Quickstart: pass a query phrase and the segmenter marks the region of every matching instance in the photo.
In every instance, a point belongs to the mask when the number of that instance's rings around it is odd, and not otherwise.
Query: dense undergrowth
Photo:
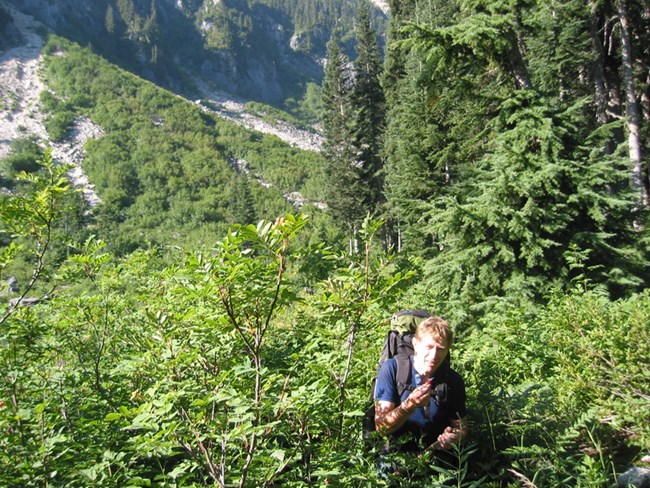
[[[289,214],[272,222],[234,227],[204,253],[165,249],[139,250],[119,260],[107,252],[104,244],[93,238],[71,247],[74,252],[61,265],[48,262],[54,227],[68,190],[61,170],[46,164],[44,173],[26,175],[28,192],[4,200],[0,213],[3,232],[12,234],[23,247],[4,246],[0,268],[4,271],[20,253],[35,265],[32,279],[19,296],[48,293],[48,299],[29,307],[0,306],[0,486],[312,486],[377,486],[383,483],[375,476],[373,457],[362,440],[360,419],[368,401],[368,387],[392,311],[417,304],[403,302],[404,293],[417,279],[417,270],[373,245],[381,224],[367,220],[363,230],[364,251],[352,256],[297,245],[310,223],[306,216]],[[646,292],[614,301],[598,288],[578,282],[571,292],[550,296],[545,303],[483,317],[459,337],[451,359],[468,384],[471,436],[457,453],[461,467],[439,466],[434,474],[423,474],[429,458],[412,459],[413,473],[400,479],[401,486],[562,486],[605,487],[650,449],[648,378],[650,295]],[[329,270],[322,280],[309,269]]]

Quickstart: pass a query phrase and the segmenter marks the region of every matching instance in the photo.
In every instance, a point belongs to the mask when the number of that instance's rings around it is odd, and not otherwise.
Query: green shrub
[[[606,486],[615,471],[623,469],[635,460],[635,453],[647,450],[650,445],[648,425],[650,406],[644,391],[648,376],[642,365],[650,352],[647,323],[650,312],[650,296],[646,293],[635,295],[628,300],[612,301],[604,294],[595,290],[555,296],[546,307],[539,307],[533,314],[513,309],[509,315],[492,315],[481,322],[481,327],[462,340],[455,358],[463,370],[470,386],[472,410],[477,435],[490,441],[481,443],[482,460],[500,464],[492,469],[503,477],[510,468],[540,486]]]
[[[45,117],[43,123],[48,134],[51,140],[57,142],[65,140],[68,136],[70,131],[74,124],[75,114],[70,111],[60,111]]]
[[[10,154],[2,160],[0,167],[5,178],[11,179],[15,179],[16,175],[21,172],[33,173],[37,171],[41,168],[39,161],[43,157],[43,152],[36,139],[32,137],[25,137],[12,140],[10,148]]]

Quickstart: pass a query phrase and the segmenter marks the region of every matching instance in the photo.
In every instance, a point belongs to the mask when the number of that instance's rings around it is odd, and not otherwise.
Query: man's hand
[[[428,405],[430,400],[431,384],[426,382],[413,390],[402,404],[397,405],[393,402],[381,401],[376,401],[375,423],[378,430],[388,434],[396,431],[403,426],[412,413],[419,407]]]
[[[455,444],[459,444],[462,439],[467,435],[468,428],[466,423],[462,420],[452,420],[451,423],[437,439],[437,441],[431,446],[435,449],[441,448],[442,449],[447,449],[451,447]]]
[[[432,386],[429,381],[425,381],[423,384],[416,388],[410,393],[408,398],[404,402],[405,406],[408,403],[409,410],[414,410],[419,407],[428,405],[430,401],[431,396],[430,395]]]

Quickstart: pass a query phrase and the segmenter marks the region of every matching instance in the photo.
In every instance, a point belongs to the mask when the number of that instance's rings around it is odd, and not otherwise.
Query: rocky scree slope
[[[68,141],[56,144],[49,140],[43,124],[43,116],[40,110],[39,95],[46,88],[37,74],[42,61],[41,49],[44,43],[43,38],[36,32],[38,25],[32,18],[17,11],[1,1],[0,6],[4,7],[10,14],[22,40],[21,44],[0,53],[0,102],[3,106],[0,118],[0,159],[6,157],[9,153],[12,140],[24,137],[35,136],[45,145],[52,148],[52,155],[55,162],[64,162],[74,165],[68,174],[74,186],[81,188],[85,199],[91,207],[100,201],[92,186],[81,170],[81,163],[83,159],[83,145],[89,138],[100,137],[103,133],[100,128],[87,119],[78,119]]]

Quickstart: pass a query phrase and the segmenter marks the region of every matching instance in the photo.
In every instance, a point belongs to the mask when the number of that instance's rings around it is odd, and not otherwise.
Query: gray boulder
[[[617,486],[621,488],[629,488],[630,486],[636,488],[650,488],[650,469],[639,467],[631,467],[619,476],[618,475]]]

